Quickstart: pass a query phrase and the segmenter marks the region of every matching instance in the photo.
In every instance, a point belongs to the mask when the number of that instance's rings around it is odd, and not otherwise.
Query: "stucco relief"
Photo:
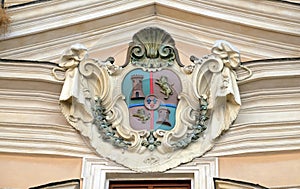
[[[145,28],[134,35],[128,49],[127,59],[122,66],[115,66],[112,57],[104,62],[94,59],[89,59],[86,48],[78,44],[73,46],[63,54],[58,68],[53,69],[54,76],[58,79],[64,80],[64,84],[60,98],[62,112],[66,117],[69,123],[84,135],[100,155],[106,157],[134,170],[141,172],[149,172],[164,171],[201,156],[213,147],[215,141],[222,133],[228,129],[237,116],[241,103],[236,80],[245,78],[238,78],[235,69],[246,69],[251,77],[251,71],[240,64],[240,56],[238,50],[225,41],[218,41],[212,49],[212,54],[199,59],[191,56],[192,63],[187,65],[180,62],[174,40],[168,33],[158,28]],[[61,78],[57,76],[57,71],[65,71],[65,77]]]

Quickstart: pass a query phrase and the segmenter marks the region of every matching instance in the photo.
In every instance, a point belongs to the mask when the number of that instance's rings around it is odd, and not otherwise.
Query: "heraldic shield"
[[[237,82],[251,76],[252,72],[240,63],[240,56],[238,50],[226,41],[217,41],[212,49],[212,53],[202,58],[191,57],[191,63],[181,63],[174,41],[170,34],[159,28],[151,27],[140,30],[134,35],[127,51],[127,57],[124,64],[114,64],[114,58],[110,57],[105,61],[88,58],[87,48],[80,44],[73,45],[70,49],[65,51],[60,60],[59,67],[53,68],[52,72],[55,78],[64,82],[60,98],[60,105],[63,113],[67,120],[86,140],[96,151],[99,156],[108,158],[133,170],[140,172],[161,172],[190,161],[201,156],[212,148],[215,142],[224,131],[228,130],[232,122],[236,119],[241,103]],[[243,78],[238,77],[236,70],[241,69],[246,71]]]
[[[182,89],[180,80],[176,74],[170,70],[163,70],[155,72],[146,72],[141,69],[136,69],[128,73],[124,79],[122,85],[122,91],[125,96],[125,100],[128,106],[129,110],[129,115],[130,123],[131,127],[135,130],[141,130],[154,131],[159,129],[164,130],[171,130],[175,127],[176,110],[178,102],[178,93],[180,93]]]

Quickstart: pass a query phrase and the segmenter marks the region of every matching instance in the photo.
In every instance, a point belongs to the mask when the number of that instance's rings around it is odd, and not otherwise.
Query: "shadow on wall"
[[[73,180],[68,180],[64,181],[54,182],[46,184],[39,186],[31,187],[28,189],[79,189],[80,187],[80,180],[78,179],[71,179]]]
[[[237,189],[269,189],[265,187],[258,184],[251,183],[242,181],[232,180],[230,179],[214,178],[214,183],[215,189],[228,189],[232,188]]]

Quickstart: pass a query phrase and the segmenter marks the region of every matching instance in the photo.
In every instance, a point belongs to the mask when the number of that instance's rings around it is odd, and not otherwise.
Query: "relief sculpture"
[[[212,48],[212,53],[202,58],[191,57],[192,63],[181,64],[175,42],[170,34],[159,28],[150,27],[137,32],[133,37],[127,52],[127,58],[121,66],[114,65],[114,58],[109,58],[105,61],[88,58],[87,48],[79,44],[74,45],[63,54],[57,67],[52,70],[55,78],[64,82],[59,102],[63,113],[70,124],[81,133],[100,156],[106,157],[138,172],[161,172],[201,156],[212,148],[215,142],[222,133],[227,130],[236,118],[240,108],[241,104],[237,81],[249,78],[253,72],[241,64],[239,51],[226,41],[218,41]],[[236,72],[237,69],[243,69],[248,72],[248,76],[239,79]]]
[[[168,83],[168,78],[165,76],[161,76],[160,78],[156,80],[155,84],[158,84],[159,85],[161,89],[160,92],[164,94],[166,96],[163,98],[167,99],[169,98],[169,96],[173,94],[173,92],[172,85]]]

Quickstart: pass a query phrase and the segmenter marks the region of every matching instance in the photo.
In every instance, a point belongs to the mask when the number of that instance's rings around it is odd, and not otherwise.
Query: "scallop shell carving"
[[[156,71],[161,69],[161,68],[173,65],[175,60],[180,66],[183,66],[179,59],[177,50],[175,46],[175,42],[171,35],[163,30],[159,28],[153,27],[149,27],[144,29],[143,29],[138,32],[134,35],[131,43],[128,49],[127,59],[126,63],[124,67],[130,63],[136,66],[142,67],[147,71]]]

